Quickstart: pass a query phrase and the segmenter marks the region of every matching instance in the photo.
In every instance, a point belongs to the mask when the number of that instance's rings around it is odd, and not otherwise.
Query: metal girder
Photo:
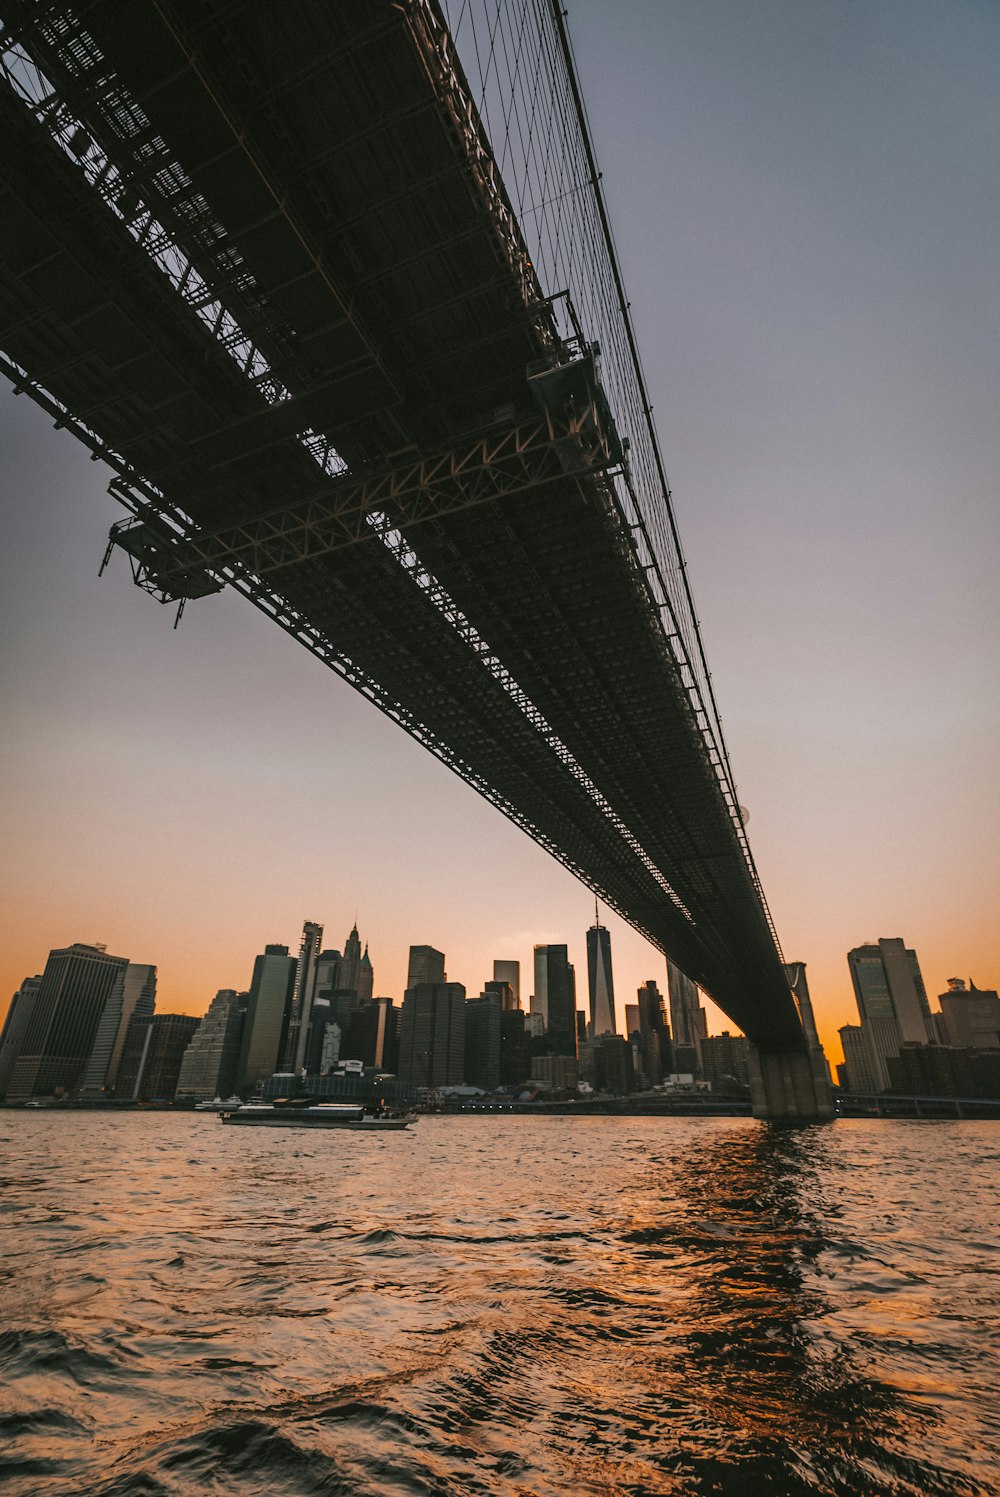
[[[391,525],[408,529],[424,520],[513,495],[565,477],[607,471],[615,465],[614,444],[604,428],[596,399],[560,419],[548,411],[519,423],[483,432],[465,445],[431,455],[419,455],[363,475],[334,478],[303,500],[216,529],[173,536],[163,526],[129,520],[112,527],[111,541],[142,562],[166,598],[200,597],[201,573],[234,568],[258,578],[373,537],[372,516],[384,516]],[[109,490],[119,498],[120,480],[112,480]],[[198,592],[187,591],[196,576]]]

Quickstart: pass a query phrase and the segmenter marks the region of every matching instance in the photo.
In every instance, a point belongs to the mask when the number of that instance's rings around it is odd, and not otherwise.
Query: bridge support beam
[[[835,1116],[831,1085],[823,1053],[813,1048],[798,1050],[750,1045],[750,1080],[753,1117],[775,1121],[827,1121]]]

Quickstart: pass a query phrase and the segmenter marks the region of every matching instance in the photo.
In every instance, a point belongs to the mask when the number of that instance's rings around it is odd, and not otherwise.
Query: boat
[[[205,1100],[197,1102],[194,1107],[194,1111],[219,1113],[225,1111],[233,1110],[242,1104],[242,1099],[234,1095],[223,1101],[218,1095],[212,1100]]]
[[[406,1129],[415,1118],[412,1114],[392,1112],[384,1109],[368,1111],[360,1104],[314,1102],[306,1101],[253,1102],[220,1112],[219,1119],[225,1124],[352,1130],[376,1133]]]

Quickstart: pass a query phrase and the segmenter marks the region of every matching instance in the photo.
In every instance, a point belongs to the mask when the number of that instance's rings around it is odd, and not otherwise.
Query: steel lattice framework
[[[289,0],[279,8],[259,0],[135,0],[124,19],[116,0],[1,0],[0,127],[9,146],[0,174],[0,368],[114,469],[111,489],[133,516],[111,532],[144,588],[178,605],[228,584],[244,594],[526,830],[699,982],[752,1039],[800,1049],[804,1041],[739,811],[562,16],[551,0]]]

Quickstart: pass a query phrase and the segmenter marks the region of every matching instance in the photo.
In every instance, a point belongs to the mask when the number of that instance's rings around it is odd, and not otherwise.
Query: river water
[[[954,1497],[1000,1493],[1000,1127],[984,1122],[847,1121],[799,1129],[773,1129],[746,1119],[425,1117],[408,1133],[378,1137],[227,1128],[205,1115],[8,1112],[0,1113],[0,1486],[12,1493],[98,1497],[346,1494],[537,1497],[600,1494],[937,1494]]]

